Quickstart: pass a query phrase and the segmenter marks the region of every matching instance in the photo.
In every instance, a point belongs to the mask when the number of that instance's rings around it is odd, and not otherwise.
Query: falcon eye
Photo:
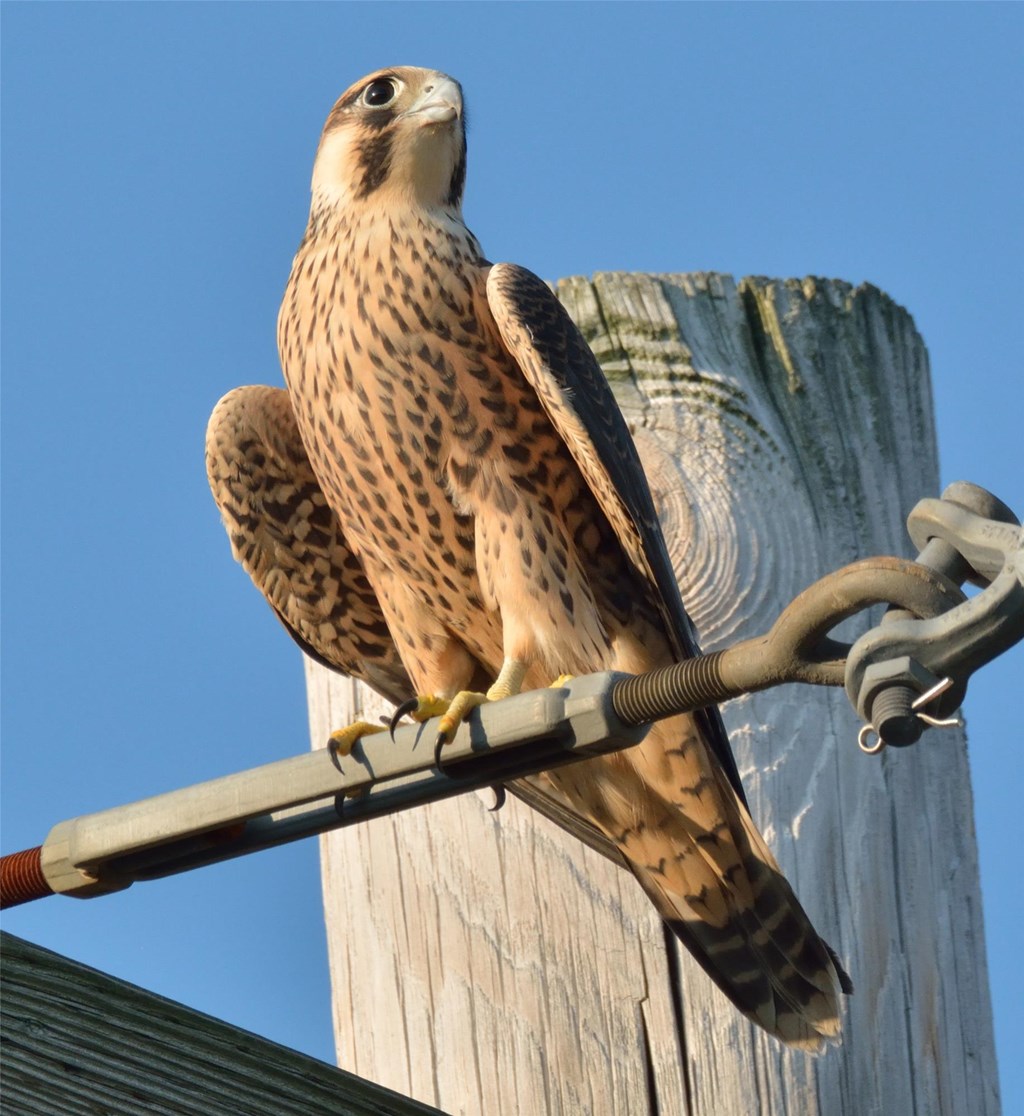
[[[369,107],[381,107],[390,103],[396,95],[396,87],[393,80],[386,78],[372,80],[364,91],[362,100]]]

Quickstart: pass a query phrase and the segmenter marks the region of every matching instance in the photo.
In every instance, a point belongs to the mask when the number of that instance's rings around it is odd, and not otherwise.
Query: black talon
[[[408,714],[416,710],[419,704],[418,698],[414,696],[401,704],[397,707],[388,724],[389,734],[392,741],[394,744],[394,734],[400,720]]]
[[[333,765],[340,773],[341,769],[340,756],[337,743],[333,737],[329,737],[326,747]]]
[[[443,770],[443,766],[441,760],[441,756],[444,748],[447,742],[446,736],[444,732],[439,732],[435,740],[434,753],[434,764],[439,770]]]
[[[502,809],[506,802],[506,791],[503,784],[495,784],[491,788],[495,796],[495,802],[493,806],[488,808],[488,812],[496,812]]]

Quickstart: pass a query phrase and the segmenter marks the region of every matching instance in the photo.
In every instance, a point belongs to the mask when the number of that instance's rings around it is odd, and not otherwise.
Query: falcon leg
[[[498,784],[491,787],[495,797],[493,805],[488,808],[489,812],[497,812],[503,808],[507,798],[507,794],[504,785]],[[547,687],[553,689],[560,688],[572,680],[575,676],[568,674],[561,674]],[[440,756],[443,745],[440,739],[435,746],[435,761],[440,767]]]
[[[328,749],[335,755],[347,756],[351,753],[356,742],[363,737],[384,731],[384,726],[363,721],[357,721],[350,725],[331,733],[328,742]]]
[[[459,726],[471,710],[483,704],[519,694],[527,668],[527,664],[518,660],[506,658],[496,680],[485,693],[462,691],[455,695],[441,719],[438,735],[435,742],[435,763],[441,767],[440,758],[444,745],[450,742]]]
[[[407,700],[397,707],[388,725],[388,729],[392,739],[399,722],[405,716],[410,716],[414,721],[421,723],[434,717],[440,716],[448,711],[450,704],[449,700],[433,695],[417,695]]]

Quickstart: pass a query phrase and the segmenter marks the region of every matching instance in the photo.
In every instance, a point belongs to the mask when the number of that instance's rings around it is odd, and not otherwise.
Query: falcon
[[[408,697],[418,719],[442,713],[442,743],[476,704],[551,683],[554,677],[608,670],[640,673],[698,654],[635,445],[593,354],[547,284],[519,265],[489,263],[461,217],[467,146],[462,91],[456,80],[434,70],[395,66],[364,77],[341,96],[327,117],[314,163],[310,219],[292,266],[279,317],[278,343],[287,389],[239,387],[216,406],[206,436],[210,484],[238,558],[300,646],[322,664],[364,680],[394,702]],[[635,748],[550,771],[539,780],[553,811],[597,830],[616,848],[667,924],[744,1015],[788,1044],[814,1051],[840,1034],[840,993],[851,990],[837,958],[812,926],[750,817],[734,759],[717,709],[662,720]],[[334,744],[345,749],[375,726],[355,725],[335,733]]]

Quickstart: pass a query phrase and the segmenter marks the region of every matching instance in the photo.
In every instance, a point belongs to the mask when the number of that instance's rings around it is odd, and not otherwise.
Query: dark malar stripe
[[[361,200],[366,198],[378,189],[387,179],[390,172],[392,161],[393,133],[389,131],[380,131],[359,145],[359,159],[363,172],[357,197]]]
[[[461,140],[459,157],[451,178],[446,204],[454,208],[460,206],[464,190],[466,175],[466,145],[465,116],[463,115],[461,130]]]

